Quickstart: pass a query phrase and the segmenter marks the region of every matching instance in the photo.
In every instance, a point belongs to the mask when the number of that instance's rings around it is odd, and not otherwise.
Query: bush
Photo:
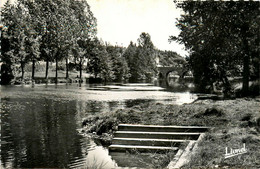
[[[6,64],[2,64],[1,67],[1,74],[0,72],[1,79],[0,83],[1,85],[5,85],[10,84],[11,80],[14,78],[11,67]]]

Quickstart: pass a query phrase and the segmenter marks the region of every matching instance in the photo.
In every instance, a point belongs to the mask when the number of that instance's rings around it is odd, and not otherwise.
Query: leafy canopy
[[[222,83],[223,87],[226,92],[231,90],[228,77],[243,76],[243,87],[248,87],[249,77],[250,74],[249,69],[254,57],[259,57],[259,32],[260,28],[259,17],[259,2],[246,2],[242,1],[238,2],[217,2],[209,1],[203,2],[185,1],[181,2],[175,1],[177,7],[182,9],[185,13],[177,21],[177,26],[181,31],[177,37],[170,36],[170,40],[175,40],[185,45],[186,49],[190,52],[189,61],[194,74],[196,84],[200,91],[207,91],[207,89],[212,89],[213,83]]]

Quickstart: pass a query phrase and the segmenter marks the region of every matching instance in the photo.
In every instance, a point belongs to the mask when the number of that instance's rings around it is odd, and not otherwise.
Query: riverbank
[[[198,100],[191,104],[177,105],[170,105],[146,103],[126,109],[121,109],[114,112],[107,112],[86,117],[83,123],[84,127],[83,132],[88,133],[92,133],[109,141],[112,139],[114,130],[115,131],[119,123],[143,124],[164,125],[193,125],[214,127],[206,134],[206,136],[203,141],[199,144],[199,148],[192,158],[191,162],[185,167],[222,167],[226,166],[233,167],[241,167],[260,168],[260,111],[259,107],[260,101],[260,97],[256,98],[251,98],[228,100],[221,100],[217,101],[209,100]],[[247,149],[247,153],[226,159],[224,157],[226,147],[235,149],[242,148],[244,142]]]
[[[55,71],[54,69],[51,69],[48,74],[48,79],[45,78],[45,71],[37,71],[36,70],[34,79],[32,81],[31,74],[33,74],[29,71],[26,71],[24,75],[24,79],[22,81],[21,77],[21,73],[17,75],[17,77],[12,80],[11,83],[12,84],[16,85],[25,84],[33,84],[31,83],[37,84],[50,83],[54,83],[56,82]],[[79,72],[74,70],[75,71],[70,71],[68,72],[69,78],[66,78],[66,71],[62,70],[58,70],[58,79],[57,77],[58,83],[75,83],[80,82],[79,76]],[[90,77],[90,74],[88,73],[82,72],[82,80],[87,82]]]

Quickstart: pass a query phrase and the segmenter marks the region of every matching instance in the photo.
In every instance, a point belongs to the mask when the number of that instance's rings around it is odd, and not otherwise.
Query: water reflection
[[[109,155],[107,148],[103,145],[87,137],[80,135],[77,130],[81,128],[82,119],[88,114],[92,114],[104,112],[115,111],[122,108],[131,107],[143,103],[159,102],[180,104],[194,100],[194,95],[187,93],[175,93],[166,91],[162,88],[145,84],[121,85],[96,86],[84,85],[80,86],[75,84],[71,85],[35,85],[34,87],[28,86],[1,86],[1,158],[2,168],[65,168],[84,167],[94,165],[93,163],[105,165],[104,169],[118,166]],[[98,87],[100,90],[90,90]]]
[[[188,92],[193,91],[195,86],[194,85],[192,81],[192,79],[182,79],[174,77],[170,77],[170,78],[167,79],[169,80],[162,79],[158,81],[155,82],[155,85],[160,86],[164,88],[168,91],[177,92]]]
[[[109,154],[112,158],[114,160],[117,162],[118,166],[123,167],[136,167],[138,166],[140,168],[152,168],[152,160],[150,155],[133,154],[120,152],[110,152]],[[162,168],[166,166],[161,166]]]
[[[8,143],[1,146],[1,160],[5,167],[7,167],[8,162],[12,161],[11,167],[22,167],[26,168],[37,167],[67,167],[71,157],[78,156],[80,159],[83,155],[80,146],[73,146],[80,144],[81,137],[77,132],[77,128],[75,116],[76,105],[74,101],[67,103],[61,103],[56,101],[44,99],[13,99],[7,103],[5,100],[1,103],[5,106],[2,111],[2,121],[1,140]],[[10,105],[16,105],[13,109]]]
[[[115,160],[118,166],[123,167],[129,167],[148,168],[166,168],[168,165],[170,160],[169,157],[169,153],[171,153],[172,156],[173,154],[173,152],[167,152],[168,153],[168,157],[167,158],[167,154],[153,153],[131,153],[125,152],[127,153],[121,152],[109,152],[109,154],[113,160]]]

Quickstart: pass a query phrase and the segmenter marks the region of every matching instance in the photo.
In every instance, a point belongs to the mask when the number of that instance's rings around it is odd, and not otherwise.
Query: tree
[[[149,79],[153,77],[151,76],[154,76],[156,72],[156,55],[155,48],[151,40],[151,36],[147,33],[144,33],[143,31],[138,39],[138,54],[139,68],[141,75],[144,79]]]
[[[10,49],[10,45],[8,37],[6,33],[7,29],[1,25],[0,27],[1,31],[0,41],[1,45],[1,58],[0,62],[2,63],[1,67],[1,71],[0,73],[1,79],[0,84],[5,85],[10,84],[11,80],[14,78],[13,74],[11,58],[7,55],[7,53]]]
[[[57,84],[58,80],[58,62],[63,59],[65,54],[68,55],[68,51],[67,53],[69,43],[68,39],[72,38],[71,37],[71,34],[69,30],[72,26],[71,23],[71,14],[69,6],[69,0],[62,1],[60,0],[56,0],[54,1],[50,1],[49,8],[44,16],[48,15],[46,19],[46,35],[49,40],[50,45],[45,45],[50,49],[47,49],[47,51],[51,51],[51,59],[55,59],[54,60],[56,64],[55,75],[55,81]],[[47,63],[49,60],[49,56],[47,56]],[[48,78],[47,74],[46,78]],[[47,69],[46,72],[47,73]]]
[[[125,59],[129,67],[129,71],[131,76],[129,81],[134,81],[150,79],[154,76],[155,76],[157,70],[156,65],[156,51],[151,39],[150,35],[147,33],[143,32],[138,39],[138,46],[137,46],[131,42],[123,54],[123,56]]]
[[[76,61],[77,61],[77,62],[79,66],[79,71],[80,75],[79,76],[81,82],[82,79],[82,67],[85,60],[86,54],[86,49],[84,48],[85,44],[85,41],[81,40],[78,40],[74,45],[72,51]]]
[[[3,19],[2,21],[5,28],[6,28],[5,35],[8,40],[9,44],[9,48],[8,51],[6,51],[5,55],[8,56],[11,62],[12,66],[15,66],[15,64],[20,64],[21,72],[21,76],[22,82],[24,79],[24,69],[25,65],[30,59],[29,51],[30,45],[30,41],[29,36],[32,32],[32,28],[30,22],[29,24],[30,18],[29,12],[24,9],[23,5],[19,0],[17,5],[10,5],[9,1],[8,0],[2,12]]]
[[[138,43],[140,47],[152,50],[154,49],[154,46],[151,40],[151,36],[147,33],[143,32],[140,34],[140,36],[137,41],[138,41]]]
[[[55,16],[52,12],[55,8],[53,7],[55,3],[54,1],[50,1],[44,0],[45,1],[38,0],[30,1],[22,0],[18,0],[18,3],[23,9],[28,15],[27,20],[23,23],[30,26],[30,31],[27,35],[27,40],[28,40],[27,44],[29,47],[27,48],[32,62],[32,78],[34,78],[35,64],[36,60],[42,59],[46,61],[46,78],[48,78],[48,71],[49,61],[52,61],[53,53],[55,53],[54,48],[55,43],[52,38],[52,37],[56,37],[51,34],[56,32],[56,31],[52,29],[57,27],[56,26],[51,20],[55,20]],[[53,23],[52,25],[49,23]]]
[[[27,51],[29,55],[30,59],[30,60],[32,63],[32,77],[31,75],[32,80],[34,80],[35,72],[35,64],[40,58],[40,42],[41,38],[40,31],[41,20],[38,16],[39,9],[37,9],[37,7],[33,1],[18,0],[19,4],[28,12],[28,16],[26,22],[26,23],[29,27],[31,29],[26,31],[28,31],[27,38]]]
[[[164,66],[176,66],[176,65],[180,66],[184,66],[186,63],[186,62],[185,58],[184,58],[176,53],[177,52],[169,51],[165,51],[157,50],[158,55],[159,59],[159,65]]]
[[[92,46],[96,42],[95,37],[96,39],[97,28],[96,30],[97,23],[96,19],[90,9],[90,7],[86,0],[79,1],[75,1],[71,0],[71,9],[73,9],[73,12],[77,21],[77,25],[76,25],[74,30],[73,30],[75,34],[75,38],[74,39],[76,43],[75,45],[76,49],[76,51],[74,47],[74,53],[77,51],[79,52],[75,55],[79,63],[80,73],[80,80],[82,77],[82,66],[85,59],[89,57],[89,51],[92,50],[90,46]]]
[[[108,52],[110,60],[112,61],[112,70],[114,73],[114,81],[120,81],[124,80],[129,79],[129,68],[125,58],[122,56],[124,52],[125,49],[122,47],[107,45],[106,46],[106,51]]]
[[[123,54],[123,59],[124,57],[126,61],[129,68],[130,77],[130,81],[136,81],[139,77],[138,73],[139,67],[139,60],[137,59],[138,57],[137,47],[136,44],[135,44],[131,41],[129,45]]]
[[[0,54],[1,58],[0,62],[2,63],[1,68],[1,84],[6,85],[6,84],[10,84],[11,80],[14,78],[11,59],[8,55],[8,51],[11,50],[10,42],[9,37],[8,35],[11,33],[7,26],[3,26],[7,24],[10,28],[11,23],[7,23],[11,20],[8,19],[11,17],[10,12],[12,12],[13,8],[13,6],[11,5],[9,0],[5,3],[3,10],[1,11],[1,15],[0,26],[1,32],[0,36],[1,50]],[[13,24],[12,26],[14,26]]]
[[[74,40],[73,27],[76,27],[77,23],[74,22],[75,17],[73,17],[73,13],[70,8],[70,1],[68,0],[64,0],[66,1],[57,1],[55,7],[56,7],[55,11],[55,15],[56,19],[54,20],[54,24],[59,25],[55,31],[56,35],[53,40],[57,43],[56,44],[55,48],[57,49],[56,55],[54,55],[55,60],[56,64],[55,82],[57,83],[58,81],[58,61],[63,60],[65,57],[66,61],[66,67],[68,67],[67,61],[68,59],[68,54],[70,49],[69,46],[73,45]],[[68,78],[68,68],[66,68],[66,78]],[[72,40],[72,42],[69,41]]]
[[[259,2],[200,2],[184,1],[182,2],[175,2],[178,8],[181,8],[184,12],[180,19],[177,20],[177,25],[182,32],[176,37],[170,37],[171,40],[176,40],[185,45],[190,52],[189,62],[192,68],[195,79],[195,83],[199,88],[201,90],[205,92],[208,87],[212,88],[213,84],[221,82],[224,86],[224,93],[228,93],[231,89],[231,85],[227,77],[232,76],[233,72],[237,72],[238,65],[243,66],[243,91],[245,95],[248,91],[250,73],[249,70],[250,64],[250,60],[252,60],[252,53],[259,53],[259,36],[254,36],[259,33],[259,10]]]
[[[104,45],[100,43],[101,42],[96,39],[95,40],[92,44],[91,50],[89,50],[89,64],[88,68],[90,72],[90,73],[94,74],[95,79],[96,78],[98,77],[105,81],[110,81],[114,80],[114,73],[112,69],[112,61],[109,56],[109,54],[106,49]]]

